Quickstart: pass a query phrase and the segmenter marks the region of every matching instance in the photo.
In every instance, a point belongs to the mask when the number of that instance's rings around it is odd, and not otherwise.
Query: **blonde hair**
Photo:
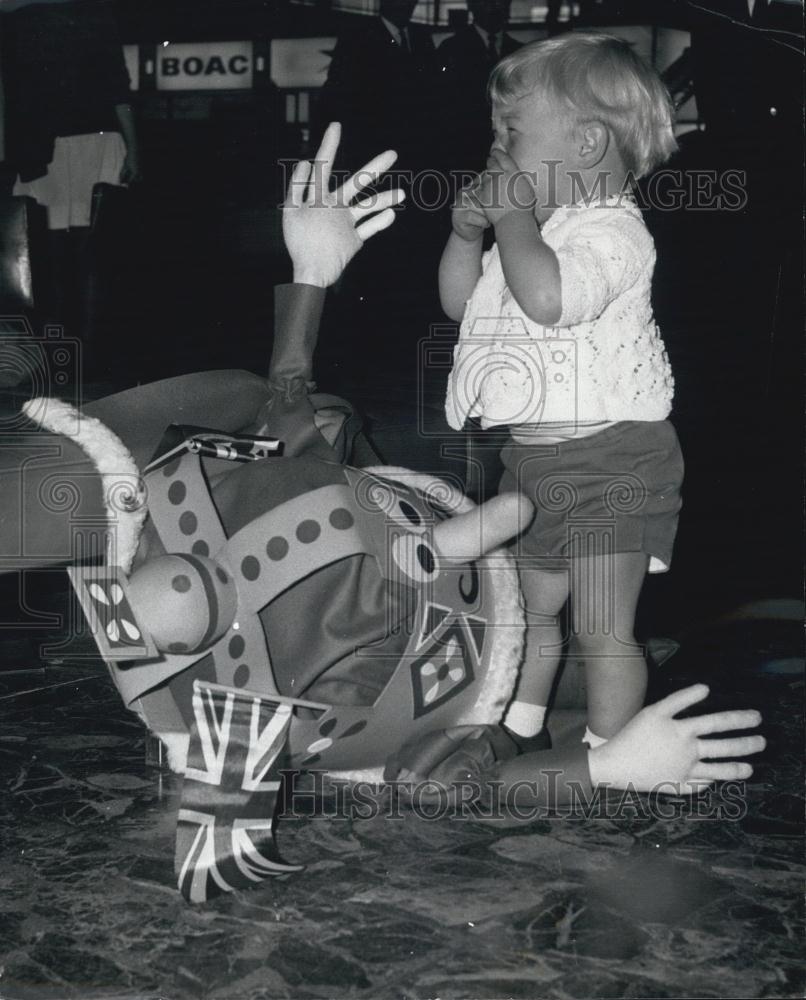
[[[492,72],[488,88],[491,101],[507,104],[537,90],[585,120],[599,120],[609,128],[626,167],[637,177],[644,176],[665,161],[678,148],[673,132],[673,106],[668,92],[657,74],[624,40],[598,33],[571,33],[559,37],[528,44],[500,61]]]

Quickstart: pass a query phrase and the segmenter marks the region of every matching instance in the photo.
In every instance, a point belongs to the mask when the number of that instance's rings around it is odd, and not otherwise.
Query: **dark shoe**
[[[551,749],[552,745],[550,734],[545,726],[539,733],[532,737],[528,737],[517,734],[510,730],[505,724],[501,723],[500,728],[514,744],[518,755],[547,750]]]

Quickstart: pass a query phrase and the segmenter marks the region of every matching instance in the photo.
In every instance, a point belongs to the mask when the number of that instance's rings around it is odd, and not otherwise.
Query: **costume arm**
[[[460,726],[432,732],[409,741],[386,762],[384,781],[425,788],[429,782],[450,789],[464,804],[473,802],[479,819],[529,820],[537,818],[546,811],[589,800],[592,794],[587,747],[581,745],[511,758],[512,743],[498,726]]]
[[[271,385],[289,392],[298,392],[308,386],[312,377],[312,359],[317,340],[319,327],[325,298],[325,288],[296,282],[292,284],[278,285],[275,289],[275,335],[269,370],[269,380]]]
[[[491,811],[496,805],[513,819],[536,819],[543,812],[566,808],[589,802],[594,794],[588,762],[588,747],[581,745],[516,757],[498,764],[484,774],[482,806]]]
[[[593,751],[582,745],[512,757],[512,745],[498,726],[462,726],[437,731],[407,742],[386,764],[384,780],[406,783],[430,782],[452,790],[462,803],[475,802],[480,820],[525,821],[541,818],[547,812],[589,803],[595,789],[614,789],[679,794],[694,794],[716,780],[738,780],[752,776],[752,765],[731,758],[745,757],[762,751],[766,744],[762,735],[706,738],[759,726],[762,716],[756,711],[733,710],[678,719],[674,717],[705,699],[710,689],[700,683],[681,690],[642,710],[615,737]]]

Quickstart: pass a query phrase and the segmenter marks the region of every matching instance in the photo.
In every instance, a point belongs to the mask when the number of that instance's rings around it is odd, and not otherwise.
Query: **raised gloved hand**
[[[391,149],[376,156],[335,191],[330,191],[331,172],[341,136],[341,125],[332,122],[326,131],[314,161],[299,161],[294,169],[283,209],[283,235],[294,269],[294,282],[326,287],[334,283],[367,239],[391,225],[395,217],[393,206],[401,203],[405,196],[402,189],[373,193],[362,199],[357,197],[396,161],[397,153]]]

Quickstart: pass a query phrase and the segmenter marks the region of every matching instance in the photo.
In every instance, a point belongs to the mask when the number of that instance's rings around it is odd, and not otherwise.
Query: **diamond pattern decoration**
[[[472,683],[480,665],[480,651],[478,639],[478,626],[487,624],[480,619],[473,619],[472,628],[465,615],[445,614],[445,609],[438,605],[428,605],[425,610],[423,621],[424,631],[433,626],[432,632],[422,639],[420,645],[420,654],[411,665],[411,671],[414,718],[419,718],[449,701]]]
[[[129,596],[127,578],[119,567],[72,566],[67,569],[102,657],[106,660],[130,660],[156,658],[159,654],[149,632],[138,619]]]

